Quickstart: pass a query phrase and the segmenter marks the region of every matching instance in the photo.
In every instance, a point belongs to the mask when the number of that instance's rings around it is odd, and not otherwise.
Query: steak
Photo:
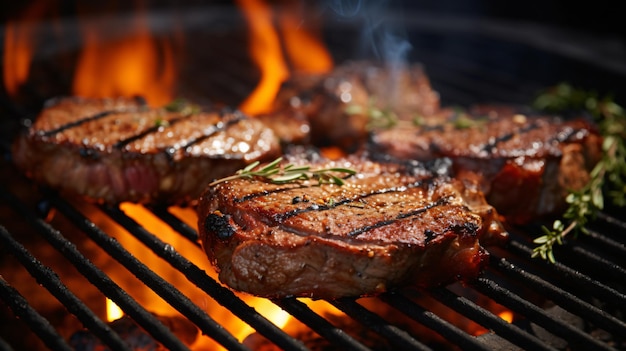
[[[109,203],[123,202],[185,204],[197,199],[208,182],[232,173],[250,163],[276,157],[280,150],[273,132],[258,121],[251,119],[236,111],[203,111],[186,104],[173,104],[163,108],[149,108],[141,98],[91,99],[72,97],[50,101],[27,131],[14,141],[12,151],[15,164],[34,180],[68,194],[80,195],[94,201]]]
[[[346,296],[368,296],[399,287],[429,287],[457,280],[468,280],[477,276],[486,263],[487,254],[478,240],[494,242],[507,236],[497,219],[497,213],[486,202],[476,187],[448,177],[449,161],[438,160],[427,165],[414,162],[399,164],[370,161],[361,155],[331,161],[321,158],[290,157],[286,162],[296,165],[310,165],[314,168],[343,167],[355,170],[357,175],[345,177],[343,186],[308,180],[276,185],[263,179],[235,179],[208,186],[197,205],[199,234],[208,257],[219,272],[219,279],[233,289],[269,298],[300,296],[331,299]]]
[[[367,132],[378,124],[385,124],[385,116],[371,116],[371,111],[387,111],[391,109],[398,119],[413,119],[416,115],[429,116],[439,110],[439,94],[432,89],[430,82],[422,66],[417,64],[395,68],[375,65],[369,62],[348,62],[336,68],[328,74],[296,74],[283,84],[274,103],[272,115],[288,115],[297,120],[308,120],[310,127],[310,141],[319,146],[337,146],[351,152],[357,150],[367,140]]]
[[[479,181],[489,204],[493,205],[509,222],[520,224],[535,219],[560,213],[566,208],[565,198],[570,191],[580,189],[589,181],[589,172],[601,156],[601,137],[592,124],[583,118],[566,119],[556,116],[521,113],[514,107],[498,106],[477,106],[468,112],[455,109],[443,109],[435,116],[425,120],[421,125],[407,125],[372,132],[367,148],[375,155],[391,156],[401,159],[431,160],[441,157],[447,157],[453,160],[455,177]]]

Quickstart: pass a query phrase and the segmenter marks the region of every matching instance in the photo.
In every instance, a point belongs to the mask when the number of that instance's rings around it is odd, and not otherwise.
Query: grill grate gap
[[[0,236],[4,244],[11,249],[12,253],[37,281],[49,291],[73,314],[87,327],[106,344],[120,350],[130,350],[121,338],[107,325],[103,322],[78,298],[64,285],[56,274],[30,254],[23,246],[13,239],[11,235],[4,227],[0,226]],[[31,328],[48,346],[60,349],[72,349],[56,331],[50,329],[49,322],[34,311],[23,297],[15,289],[7,290],[5,279],[1,279],[3,287],[3,293],[8,290],[9,296],[4,300],[9,303],[16,314],[24,319]]]
[[[169,212],[167,208],[160,206],[155,206],[147,208],[153,212],[153,213],[167,224],[174,230],[179,233],[187,239],[196,246],[200,247],[199,238],[198,234],[195,229],[186,224],[173,214]]]
[[[616,350],[578,329],[557,319],[551,317],[546,311],[531,303],[509,290],[501,287],[494,281],[480,276],[473,284],[476,289],[482,293],[490,297],[502,305],[524,316],[529,320],[557,336],[561,337],[570,343],[587,349],[602,350]]]
[[[93,240],[108,253],[166,301],[199,327],[202,332],[211,337],[230,350],[248,350],[237,339],[196,305],[179,290],[171,284],[159,276],[121,246],[119,242],[105,233],[66,202],[55,196],[49,196],[54,204],[61,212],[75,223]]]
[[[344,347],[351,350],[359,350],[363,351],[371,349],[364,345],[346,333],[345,331],[334,326],[329,322],[309,308],[306,304],[294,298],[288,298],[276,301],[275,301],[278,306],[305,324],[320,335],[324,337],[335,345]]]
[[[381,295],[381,300],[412,318],[457,345],[463,345],[464,350],[489,350],[490,348],[478,340],[432,312],[426,309],[402,295],[395,293]]]
[[[626,281],[626,269],[615,262],[619,258],[613,257],[602,257],[597,253],[590,250],[582,244],[574,246],[568,246],[563,249],[567,254],[568,262],[576,263],[576,267],[580,269],[592,270],[594,272],[601,271],[603,277],[609,277],[616,281]]]
[[[542,260],[536,260],[543,268],[553,272],[560,276],[563,282],[568,285],[573,286],[582,291],[595,294],[599,298],[617,305],[626,306],[626,295],[608,286],[557,261],[553,264]],[[508,249],[513,252],[522,256],[530,257],[532,250],[529,246],[515,239],[509,241]]]
[[[330,302],[336,307],[354,319],[390,341],[390,342],[404,350],[412,350],[431,351],[432,349],[413,338],[410,334],[394,325],[389,324],[381,317],[362,306],[352,299],[346,298],[341,298]]]
[[[509,323],[468,299],[457,295],[445,288],[431,290],[431,293],[437,300],[472,319],[487,328],[504,337],[508,340],[527,349],[553,351],[556,350],[534,336],[515,325]]]
[[[530,288],[536,292],[538,292],[562,307],[573,313],[579,314],[600,327],[617,334],[626,334],[626,324],[604,311],[580,299],[568,292],[555,286],[536,275],[528,272],[504,259],[492,255],[493,266],[507,275],[524,282]]]
[[[118,208],[104,205],[100,208],[156,254],[186,276],[188,280],[204,291],[225,307],[251,326],[258,332],[282,348],[288,350],[306,350],[305,346],[298,340],[288,335],[243,301],[228,289],[222,286],[210,277],[202,270],[177,252],[169,245],[165,243],[144,228]]]
[[[112,300],[156,340],[172,350],[187,350],[188,348],[167,328],[157,319],[130,296],[106,275],[78,251],[75,245],[64,238],[62,234],[31,212],[21,203],[14,198],[15,208],[20,214],[31,222],[43,235],[48,242],[68,259],[78,270],[85,277],[95,286],[108,297]],[[74,306],[71,303],[81,300],[75,299],[77,301],[62,301],[68,309]],[[88,325],[92,324],[89,319],[83,320],[80,321]],[[87,315],[96,318],[92,312]]]

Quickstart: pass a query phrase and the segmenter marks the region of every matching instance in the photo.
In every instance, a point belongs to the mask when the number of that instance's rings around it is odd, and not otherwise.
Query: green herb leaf
[[[312,166],[287,164],[281,168],[282,157],[280,157],[257,170],[261,163],[255,162],[236,172],[234,175],[216,180],[208,185],[211,186],[227,181],[242,178],[251,178],[258,177],[277,184],[281,184],[304,180],[314,179],[318,181],[318,184],[333,184],[341,186],[345,183],[343,179],[335,174],[339,173],[349,176],[355,175],[357,171],[347,168],[333,168],[311,169]]]
[[[538,256],[551,262],[556,262],[553,250],[553,244],[562,245],[564,237],[573,232],[575,236],[579,233],[588,234],[585,226],[589,220],[595,218],[598,212],[605,208],[605,197],[610,198],[612,204],[616,206],[626,206],[626,144],[626,116],[622,107],[607,97],[599,98],[596,93],[573,88],[570,84],[562,83],[555,87],[549,88],[542,94],[538,96],[534,103],[535,108],[552,112],[560,112],[570,110],[587,110],[596,120],[603,139],[602,150],[603,156],[590,173],[590,180],[581,190],[570,192],[565,199],[568,206],[562,217],[568,220],[566,225],[560,220],[556,220],[553,224],[553,230],[542,227],[544,235],[537,238],[532,242],[539,245],[533,250],[532,257]]]

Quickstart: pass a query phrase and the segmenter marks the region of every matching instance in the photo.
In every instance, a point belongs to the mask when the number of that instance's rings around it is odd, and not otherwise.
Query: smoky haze
[[[408,41],[403,19],[398,16],[386,16],[392,3],[396,11],[401,2],[389,0],[328,0],[326,3],[333,15],[341,19],[357,22],[362,25],[359,31],[357,50],[353,55],[354,59],[371,60],[380,63],[389,71],[388,91],[392,100],[395,95],[394,88],[398,86],[396,82],[401,72],[408,62],[408,55],[413,45]]]

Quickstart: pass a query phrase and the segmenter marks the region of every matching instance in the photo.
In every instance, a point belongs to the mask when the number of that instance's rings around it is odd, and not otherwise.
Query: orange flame
[[[12,96],[16,96],[20,85],[24,84],[27,80],[33,56],[34,48],[34,39],[36,35],[36,29],[35,24],[37,20],[42,18],[47,8],[44,3],[40,2],[33,6],[29,7],[23,16],[24,20],[7,21],[5,28],[4,55],[3,62],[3,69],[4,85],[8,94]]]
[[[122,317],[123,316],[123,312],[120,307],[111,300],[108,298],[106,298],[106,319],[108,322],[112,322]]]
[[[282,82],[288,78],[288,70],[284,59],[282,55],[280,40],[277,32],[273,24],[271,11],[265,3],[261,0],[237,0],[250,27],[250,35],[249,39],[251,44],[250,50],[253,58],[261,70],[261,78],[256,88],[251,94],[239,107],[243,111],[250,114],[256,114],[266,112],[277,93]]]
[[[168,41],[154,39],[150,34],[147,18],[143,12],[133,17],[131,26],[128,30],[129,34],[114,40],[110,38],[92,22],[83,22],[83,29],[85,44],[81,53],[75,73],[72,93],[87,97],[100,97],[141,95],[152,105],[162,105],[172,100],[172,92],[176,76],[174,59],[171,45]]]
[[[500,312],[498,315],[499,317],[509,323],[512,323],[514,318],[514,315],[512,311],[507,310]]]
[[[269,6],[262,0],[237,0],[239,5],[249,25],[250,31],[250,52],[255,62],[261,70],[261,78],[256,88],[239,107],[243,111],[253,115],[268,112],[281,85],[289,76],[289,67],[288,62],[297,70],[310,73],[322,73],[330,70],[333,65],[331,56],[317,38],[302,26],[298,14],[298,7],[291,4],[286,5],[283,11],[279,12],[277,21]],[[284,51],[288,56],[288,61],[284,56]],[[283,44],[286,46],[283,52]],[[279,28],[275,24],[276,20]]]
[[[298,2],[292,2],[287,5],[285,10],[280,13],[279,23],[280,23],[282,37],[285,43],[285,48],[291,64],[297,70],[306,73],[322,73],[329,72],[333,66],[333,60],[326,48],[319,39],[319,33],[313,33],[314,29],[306,30],[298,13],[305,9],[299,8]]]
[[[10,22],[6,25],[5,34],[4,61],[3,71],[4,75],[4,84],[9,95],[16,96],[19,86],[25,82],[28,76],[29,68],[32,55],[32,43],[21,37],[29,37],[28,30],[20,30],[19,26],[15,23]]]

